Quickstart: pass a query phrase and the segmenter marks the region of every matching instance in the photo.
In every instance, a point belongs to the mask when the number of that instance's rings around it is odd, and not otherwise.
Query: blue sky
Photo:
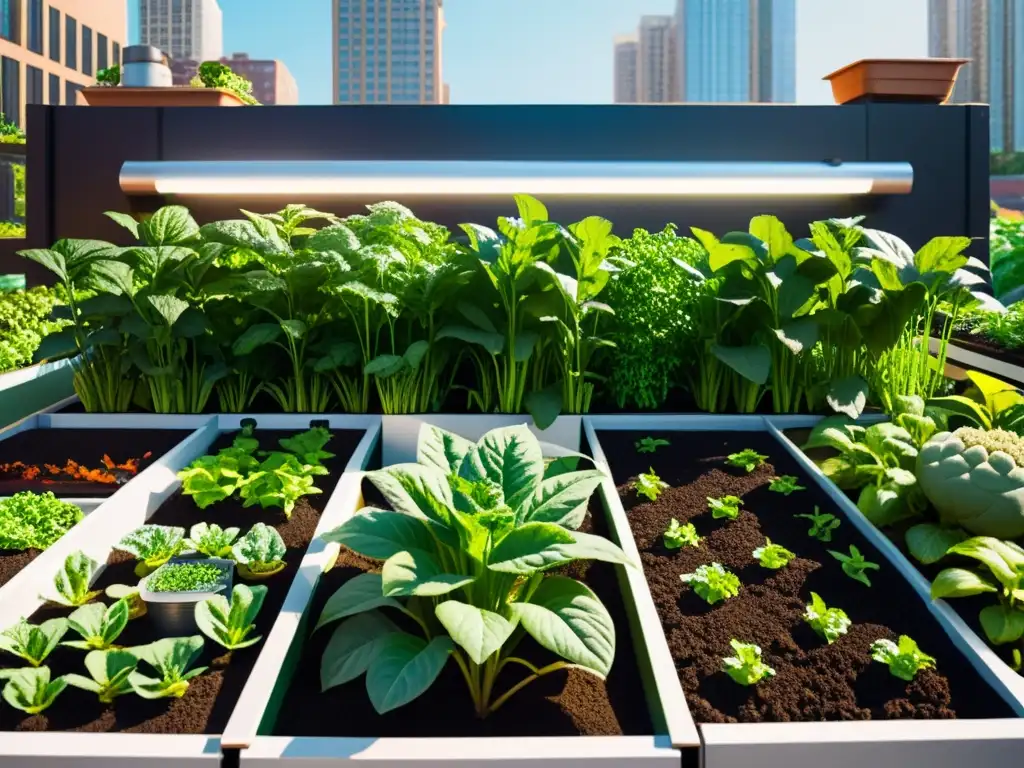
[[[631,32],[642,14],[672,13],[676,0],[445,0],[447,28],[444,38],[444,78],[450,83],[453,103],[610,103],[612,96],[612,45],[614,36]],[[927,56],[926,0],[797,0],[797,98],[800,103],[830,103],[829,86],[820,80],[823,75],[858,58]],[[224,53],[245,52],[256,58],[277,58],[284,61],[297,79],[302,104],[331,103],[331,0],[219,0],[224,16]],[[137,41],[137,1],[129,0],[130,40]]]

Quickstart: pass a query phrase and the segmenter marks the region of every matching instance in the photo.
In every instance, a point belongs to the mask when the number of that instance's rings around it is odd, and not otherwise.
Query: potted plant
[[[260,104],[251,94],[252,86],[251,82],[232,71],[228,66],[215,61],[201,63],[197,74],[188,87],[176,86],[156,86],[132,87],[122,84],[120,67],[114,66],[100,71],[96,85],[82,90],[81,95],[89,106],[129,106],[152,107],[195,106],[239,106]],[[126,57],[125,66],[146,63],[141,61],[130,63]]]
[[[836,103],[841,104],[876,101],[899,101],[904,102],[945,103],[951,95],[960,69],[970,59],[940,58],[924,58],[920,59],[862,59],[845,66],[828,75],[824,79],[830,81]]]
[[[145,578],[139,583],[139,596],[147,605],[147,612],[161,632],[168,636],[182,636],[190,634],[196,630],[195,609],[197,604],[221,593],[230,593],[233,583],[234,561],[218,558],[194,558],[174,557]]]

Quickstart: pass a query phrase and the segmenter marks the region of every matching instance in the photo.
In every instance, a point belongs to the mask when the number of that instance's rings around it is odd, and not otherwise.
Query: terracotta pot
[[[145,107],[228,107],[245,106],[244,102],[232,93],[223,89],[183,87],[145,87],[141,88],[96,86],[83,89],[79,92],[88,106]]]
[[[835,102],[841,104],[862,101],[917,102],[922,103],[945,103],[952,94],[958,72],[971,59],[935,58],[919,59],[863,59],[848,65],[828,75],[823,79],[831,81]]]

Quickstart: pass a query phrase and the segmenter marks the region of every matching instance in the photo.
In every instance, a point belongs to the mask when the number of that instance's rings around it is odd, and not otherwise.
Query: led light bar
[[[545,196],[594,197],[779,196],[837,196],[911,193],[914,173],[909,162],[870,163],[738,162],[526,161],[415,161],[185,161],[125,162],[120,173],[120,186],[127,195],[339,196],[378,197],[397,196],[504,196],[521,193]]]

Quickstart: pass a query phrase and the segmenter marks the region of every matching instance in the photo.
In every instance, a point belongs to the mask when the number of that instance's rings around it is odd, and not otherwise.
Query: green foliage
[[[851,578],[871,587],[871,583],[866,573],[869,570],[877,570],[881,567],[873,562],[866,560],[855,545],[850,545],[849,555],[833,550],[828,550],[829,554],[841,563],[843,572]]]
[[[342,619],[326,649],[321,666],[321,683],[325,690],[365,674],[368,696],[377,712],[384,713],[408,703],[428,689],[451,656],[468,684],[475,711],[482,717],[494,712],[512,695],[537,677],[571,666],[605,679],[614,658],[615,627],[605,608],[590,589],[569,577],[546,575],[547,570],[584,558],[633,565],[619,548],[601,537],[576,531],[584,518],[588,500],[604,475],[596,470],[570,471],[547,477],[539,442],[525,425],[488,431],[477,444],[428,425],[421,430],[416,463],[391,466],[367,475],[393,509],[364,509],[324,537],[384,563],[380,573],[364,573],[346,582],[326,603],[316,628]],[[561,658],[540,668],[513,653],[524,633]],[[500,671],[509,664],[524,666],[532,673],[498,696],[493,687]],[[424,636],[399,629],[384,612],[401,611]]]
[[[255,628],[255,619],[261,608],[267,592],[267,587],[261,586],[251,587],[239,584],[233,587],[230,603],[223,595],[215,595],[198,603],[195,608],[195,617],[199,630],[209,638],[228,650],[242,649],[256,644],[261,640],[262,636],[250,637]]]
[[[0,239],[18,239],[26,237],[27,231],[25,224],[13,221],[0,221]]]
[[[37,625],[32,625],[23,619],[18,623],[0,632],[0,650],[19,656],[34,667],[39,667],[57,646],[67,631],[69,624],[68,620],[63,618],[54,618]]]
[[[74,674],[68,674],[63,677],[67,684],[91,692],[96,693],[101,703],[111,703],[116,697],[132,692],[130,677],[135,672],[139,659],[131,650],[112,649],[110,650],[94,650],[86,655],[84,662],[90,677]]]
[[[76,551],[66,558],[60,570],[55,574],[53,582],[55,595],[40,596],[44,599],[70,607],[76,607],[84,605],[99,595],[100,591],[93,591],[89,588],[99,568],[99,564],[80,551]]]
[[[52,680],[48,666],[40,668],[28,668],[0,671],[0,679],[8,680],[3,690],[3,698],[10,705],[31,715],[37,714],[47,709],[67,686],[67,680],[62,676]]]
[[[767,678],[775,677],[775,670],[762,661],[761,648],[755,644],[743,643],[735,639],[731,639],[730,643],[735,655],[723,658],[723,669],[733,681],[741,685],[747,686],[756,684]]]
[[[657,439],[650,437],[645,437],[636,442],[636,449],[638,453],[654,453],[658,448],[670,445],[670,441],[665,439]]]
[[[130,611],[129,602],[124,599],[119,599],[108,608],[100,603],[93,603],[79,607],[67,617],[68,626],[83,638],[79,641],[65,641],[63,645],[84,650],[106,650],[111,648],[128,623]]]
[[[966,374],[972,385],[964,394],[933,398],[928,401],[929,406],[940,409],[948,414],[948,420],[951,427],[963,425],[977,427],[984,430],[1005,430],[1024,436],[1024,397],[1015,386],[983,373],[967,370]]]
[[[815,506],[813,514],[798,514],[793,516],[796,518],[803,518],[811,521],[811,527],[808,531],[808,536],[815,538],[823,542],[831,542],[832,538],[832,532],[840,526],[841,522],[835,515],[828,513],[821,513],[819,507]]]
[[[189,562],[168,563],[160,567],[146,579],[145,588],[152,592],[199,592],[218,591],[223,589],[224,571],[219,567],[211,563],[199,561]]]
[[[42,286],[0,294],[0,373],[24,367],[33,362],[33,355],[46,335],[60,330],[69,323],[65,320],[52,318],[51,314],[59,304],[54,291]],[[17,236],[25,236],[23,231]]]
[[[768,457],[760,454],[752,449],[745,449],[739,452],[731,454],[727,456],[726,463],[731,466],[744,469],[745,472],[750,473],[765,463]]]
[[[888,639],[880,639],[872,643],[871,648],[872,658],[876,661],[886,664],[893,676],[906,681],[913,681],[920,670],[935,668],[936,660],[919,649],[917,642],[908,636],[900,635],[898,644]]]
[[[738,595],[741,583],[738,577],[716,562],[709,564],[701,565],[692,573],[680,575],[680,579],[693,588],[694,592],[708,603],[712,605]]]
[[[121,81],[121,68],[119,64],[115,64],[109,67],[101,69],[97,72],[96,81],[97,85],[112,87],[120,85]]]
[[[770,539],[766,537],[765,544],[755,549],[752,554],[753,558],[759,562],[763,567],[774,570],[781,569],[790,563],[796,556],[796,554],[780,545],[772,543]]]
[[[231,556],[239,566],[239,573],[248,578],[266,578],[283,570],[286,564],[284,558],[287,550],[283,540],[277,530],[262,523],[257,523],[244,537],[235,544],[231,551]]]
[[[144,575],[155,570],[186,549],[185,528],[152,524],[146,524],[125,535],[113,548],[127,552],[140,561],[140,566],[137,570],[137,575]]]
[[[772,479],[768,490],[787,496],[796,491],[805,490],[806,488],[798,484],[798,478],[795,476],[783,475]]]
[[[811,603],[807,604],[803,618],[819,636],[826,640],[827,644],[832,644],[840,637],[846,634],[852,623],[845,612],[838,608],[828,607],[823,599],[816,592],[811,592]]]
[[[231,92],[248,105],[259,105],[258,101],[252,96],[252,83],[247,79],[233,72],[229,66],[217,61],[206,61],[199,65],[197,74],[190,83],[194,87],[221,88]]]
[[[8,120],[4,114],[0,111],[0,137],[16,139],[20,143],[24,143],[25,139],[25,133],[13,122]]]
[[[661,480],[651,467],[648,473],[642,473],[638,475],[635,485],[638,495],[644,496],[652,502],[656,501],[665,488],[670,488],[669,484]]]
[[[182,698],[189,687],[189,681],[206,670],[206,667],[188,669],[203,650],[203,638],[198,636],[162,639],[145,646],[135,647],[133,651],[137,658],[155,670],[159,677],[151,677],[138,670],[129,673],[130,685],[136,694],[146,699],[173,698]]]
[[[6,550],[45,549],[54,543],[82,519],[83,513],[77,505],[57,499],[51,491],[40,494],[25,491],[0,501],[0,549]]]
[[[238,536],[240,529],[232,527],[225,529],[214,523],[201,522],[191,527],[184,549],[195,551],[208,557],[221,558],[229,557],[232,552],[232,545]]]
[[[703,538],[699,536],[693,523],[688,523],[684,525],[680,525],[677,519],[672,518],[669,526],[663,535],[665,547],[669,549],[680,549],[683,545],[697,547]]]
[[[708,504],[709,508],[712,512],[712,517],[716,519],[726,518],[734,520],[738,517],[742,500],[740,497],[729,495],[717,498],[707,497]]]
[[[313,474],[323,474],[312,470],[319,469],[314,465],[304,465],[293,454],[274,452],[260,463],[259,468],[248,476],[241,487],[240,494],[244,507],[258,506],[263,509],[278,507],[282,509],[286,517],[290,517],[297,501],[304,496],[323,493],[314,483]]]

